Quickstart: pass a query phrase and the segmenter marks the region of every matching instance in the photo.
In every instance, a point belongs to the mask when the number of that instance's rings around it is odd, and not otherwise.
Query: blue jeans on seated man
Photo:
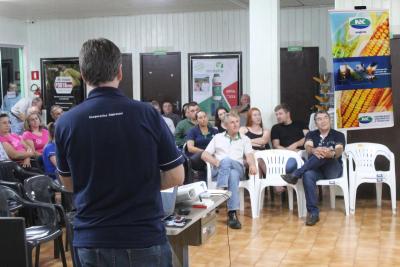
[[[216,177],[217,183],[217,188],[227,188],[232,194],[230,198],[227,202],[228,207],[228,211],[232,211],[239,210],[240,205],[239,190],[239,184],[240,180],[244,180],[244,166],[239,162],[235,160],[229,158],[225,158],[220,161],[220,167],[212,169],[212,178]]]
[[[303,184],[305,192],[307,211],[312,215],[319,215],[319,210],[317,206],[318,200],[317,201],[316,185],[316,181],[323,179],[332,179],[340,177],[342,175],[343,169],[341,162],[336,159],[318,159],[315,155],[311,155],[302,167],[294,171],[292,174],[297,177],[303,177]]]
[[[148,248],[136,249],[103,248],[76,248],[77,254],[82,267],[129,267],[133,266],[144,267],[172,267],[172,255],[170,246],[168,242],[164,243],[166,244],[153,246]]]

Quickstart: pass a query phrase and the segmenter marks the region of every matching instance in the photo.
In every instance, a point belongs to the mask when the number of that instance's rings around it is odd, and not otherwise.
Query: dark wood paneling
[[[348,143],[361,142],[370,142],[384,144],[395,154],[396,163],[396,171],[397,177],[396,181],[397,191],[397,199],[400,199],[400,137],[399,139],[400,131],[400,126],[399,122],[400,114],[400,91],[399,93],[400,85],[400,36],[391,40],[391,53],[392,75],[392,82],[394,109],[394,127],[378,129],[358,130],[348,131]],[[357,198],[376,198],[375,184],[361,184],[357,193]],[[375,162],[378,169],[387,169],[387,161],[379,159]],[[389,190],[389,186],[385,185],[383,187],[383,198],[390,199]]]

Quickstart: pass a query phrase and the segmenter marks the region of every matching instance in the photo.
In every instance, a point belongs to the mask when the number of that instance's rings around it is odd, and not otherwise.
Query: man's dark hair
[[[102,38],[97,39],[91,39],[85,42],[82,47],[80,52],[79,59],[79,63],[82,76],[87,84],[94,86],[97,86],[101,83],[113,81],[117,75],[122,61],[121,56],[120,50],[114,43],[109,40]]]
[[[200,113],[204,113],[207,117],[207,113],[205,111],[199,110],[201,111],[196,112],[195,116],[197,121],[198,117],[198,116]]]
[[[316,121],[317,115],[322,114],[326,114],[330,120],[330,116],[329,113],[325,110],[320,110],[316,112],[314,116],[314,121]]]
[[[6,113],[0,113],[0,119],[5,117],[9,118],[8,114]]]
[[[191,107],[198,106],[198,103],[194,101],[190,102],[189,102],[187,106],[189,107],[187,108]]]
[[[282,109],[286,112],[290,112],[290,108],[286,103],[282,103],[278,105],[274,108],[274,112],[276,112],[281,109]]]
[[[55,129],[55,125],[54,122],[50,122],[47,126],[49,134],[49,137],[52,139],[50,140],[54,140]]]

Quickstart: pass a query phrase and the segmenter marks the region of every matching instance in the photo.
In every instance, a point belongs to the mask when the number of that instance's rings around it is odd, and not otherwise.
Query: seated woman
[[[223,125],[222,122],[225,115],[228,112],[226,108],[224,107],[220,107],[216,109],[215,116],[215,126],[218,130],[218,133],[225,132],[226,130]]]
[[[261,114],[260,110],[257,108],[252,108],[248,111],[247,118],[246,127],[240,127],[240,133],[248,136],[251,141],[254,150],[261,150],[270,149],[269,143],[270,139],[270,132],[268,129],[264,129],[263,126]]]
[[[21,162],[22,167],[27,168],[31,167],[30,159],[34,155],[33,151],[22,139],[19,135],[15,134],[11,134],[10,131],[11,127],[9,118],[7,114],[0,114],[0,141],[9,158],[13,160]]]
[[[32,150],[34,152],[34,156],[38,157],[42,155],[44,147],[48,142],[49,135],[48,132],[42,125],[40,116],[36,112],[29,114],[26,118],[24,125],[25,131],[22,136],[23,139],[26,143]]]
[[[44,148],[42,156],[43,157],[43,161],[45,173],[47,175],[55,180],[57,180],[57,176],[56,167],[57,166],[56,159],[55,150],[56,152],[56,147],[54,142],[54,138],[55,126],[53,122],[50,122],[48,125],[49,138],[48,142]]]
[[[246,127],[240,127],[240,133],[247,136],[250,140],[252,145],[253,150],[261,150],[270,149],[269,143],[270,139],[270,132],[268,129],[264,129],[260,110],[257,108],[251,108],[247,114],[247,118]],[[259,169],[260,177],[265,177],[266,167],[264,161],[258,160]]]
[[[211,140],[218,132],[216,129],[208,125],[208,119],[207,115],[204,111],[200,111],[196,113],[197,125],[188,132],[187,137],[187,145],[188,155],[190,158],[193,169],[199,171],[203,171],[207,168],[205,162],[201,159],[201,155],[204,150],[207,146]]]

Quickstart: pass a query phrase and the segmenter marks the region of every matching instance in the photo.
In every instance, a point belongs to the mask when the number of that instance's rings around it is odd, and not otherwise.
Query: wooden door
[[[181,105],[181,56],[179,52],[172,53],[168,53],[160,55],[154,54],[141,54],[141,101],[150,101],[155,100],[162,104],[165,100],[173,103],[175,110],[179,112]]]
[[[318,92],[319,88],[317,83],[311,78],[314,76],[319,76],[319,47],[305,47],[300,51],[289,52],[287,48],[281,48],[280,53],[281,75],[281,103],[285,103],[290,106],[292,119],[302,121],[308,124],[311,112],[310,108],[318,102],[314,97]]]

